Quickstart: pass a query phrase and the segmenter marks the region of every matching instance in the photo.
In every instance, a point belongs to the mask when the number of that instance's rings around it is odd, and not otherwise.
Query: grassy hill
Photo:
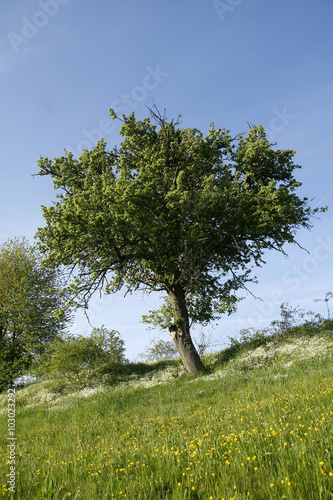
[[[333,499],[333,322],[325,322],[320,326],[294,328],[268,337],[262,333],[232,344],[231,348],[203,358],[208,370],[207,374],[195,379],[188,378],[179,360],[147,364],[130,364],[112,368],[102,367],[94,373],[85,374],[76,384],[61,378],[32,384],[15,392],[16,430],[16,494],[8,491],[9,464],[4,460],[9,453],[7,423],[7,393],[0,394],[0,472],[3,498],[34,499],[124,499],[256,499]]]

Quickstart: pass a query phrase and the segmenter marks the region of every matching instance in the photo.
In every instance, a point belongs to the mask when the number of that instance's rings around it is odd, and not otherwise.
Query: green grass
[[[333,499],[333,337],[330,328],[296,329],[285,335],[246,341],[220,353],[204,358],[210,373],[195,379],[187,378],[179,361],[150,364],[131,365],[116,375],[103,374],[103,384],[91,378],[90,388],[73,387],[60,380],[33,384],[16,392],[17,479],[15,499],[100,499],[104,498],[153,499],[264,499]],[[5,486],[9,467],[4,458],[7,453],[7,394],[0,396],[0,471],[3,498],[13,498]]]

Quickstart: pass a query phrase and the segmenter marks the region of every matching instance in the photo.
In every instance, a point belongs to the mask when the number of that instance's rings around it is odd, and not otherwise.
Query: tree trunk
[[[206,370],[195,347],[191,338],[188,314],[185,298],[185,293],[181,285],[176,285],[167,291],[174,310],[174,324],[169,328],[170,334],[174,341],[188,373],[193,376],[206,371]]]

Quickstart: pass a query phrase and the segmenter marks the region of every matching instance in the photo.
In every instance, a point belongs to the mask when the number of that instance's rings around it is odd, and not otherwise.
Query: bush
[[[58,378],[50,380],[46,382],[45,382],[43,387],[49,391],[50,392],[60,394],[65,394],[68,389],[70,388],[70,384],[66,378],[60,377],[62,378]]]
[[[69,335],[55,339],[44,356],[36,371],[38,374],[51,376],[62,375],[74,380],[79,380],[86,375],[87,370],[91,370],[102,364],[111,364],[123,362],[125,349],[124,342],[120,337],[119,332],[112,330],[108,330],[103,326],[100,328],[94,328],[90,336],[86,337]]]

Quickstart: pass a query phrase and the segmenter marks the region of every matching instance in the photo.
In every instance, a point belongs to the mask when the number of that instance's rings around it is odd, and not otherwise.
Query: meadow
[[[97,374],[90,374],[86,382],[76,386],[64,379],[44,381],[16,390],[16,494],[11,493],[6,482],[8,478],[7,417],[7,393],[0,394],[0,478],[3,498],[38,499],[172,499],[237,500],[252,499],[333,499],[333,323],[327,322],[317,327],[293,329],[282,334],[270,336],[258,335],[237,343],[219,353],[203,356],[209,372],[192,380],[187,376],[179,360],[145,364],[130,364],[109,373],[106,367]]]

